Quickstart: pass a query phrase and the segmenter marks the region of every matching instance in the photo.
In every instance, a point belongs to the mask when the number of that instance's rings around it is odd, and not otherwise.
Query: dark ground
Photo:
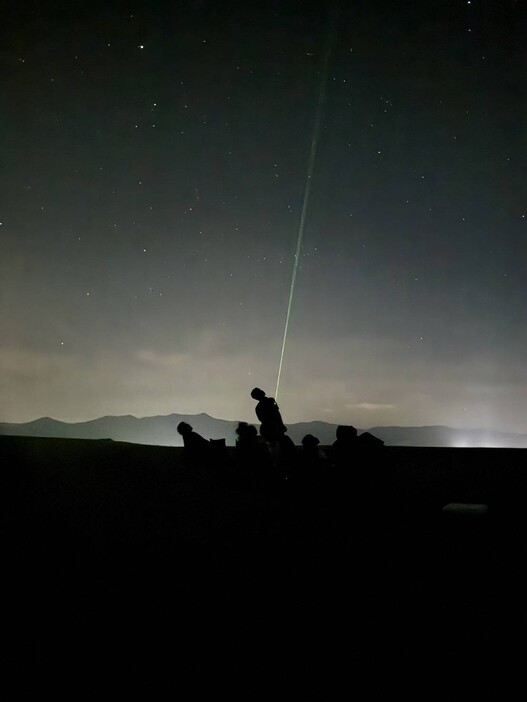
[[[114,674],[123,668],[127,682],[146,670],[190,676],[196,686],[218,684],[218,674],[238,683],[246,673],[255,688],[244,688],[247,697],[280,678],[280,690],[301,680],[309,691],[351,686],[364,677],[370,691],[383,683],[402,691],[416,685],[416,674],[432,664],[428,685],[451,682],[454,670],[463,670],[467,679],[485,680],[487,660],[515,643],[525,624],[526,496],[526,450],[385,448],[381,456],[341,472],[328,468],[316,479],[257,479],[233,461],[234,450],[227,449],[226,459],[209,466],[187,466],[181,450],[103,441],[0,437],[5,612],[3,631],[8,647],[7,667],[26,663],[29,672],[37,662],[63,679],[80,664],[87,682],[106,667]],[[487,503],[487,516],[446,515],[441,508],[449,502]]]

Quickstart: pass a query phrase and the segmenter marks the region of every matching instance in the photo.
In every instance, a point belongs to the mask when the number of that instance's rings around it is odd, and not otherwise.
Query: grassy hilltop
[[[524,579],[520,565],[525,556],[525,451],[519,450],[385,448],[381,464],[351,466],[347,475],[329,469],[314,482],[292,479],[248,480],[249,468],[235,465],[233,448],[227,450],[225,461],[208,466],[188,465],[181,449],[87,440],[1,437],[1,492],[7,580],[18,629],[29,633],[43,650],[72,640],[80,648],[116,646],[120,651],[141,650],[145,641],[164,650],[175,635],[195,636],[197,631],[235,630],[244,639],[287,636],[298,647],[317,636],[333,642],[337,629],[349,628],[354,641],[405,627],[424,637],[463,623],[476,639],[484,631],[516,624],[522,617]],[[490,506],[487,517],[447,516],[440,510],[447,502],[481,502]],[[374,474],[375,482],[357,483],[356,477]]]

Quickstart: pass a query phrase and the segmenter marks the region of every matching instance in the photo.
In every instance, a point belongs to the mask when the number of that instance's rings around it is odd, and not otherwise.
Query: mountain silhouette
[[[239,422],[215,418],[205,413],[193,415],[175,414],[139,418],[132,415],[116,416],[106,416],[83,422],[73,423],[62,422],[48,417],[43,417],[27,423],[0,423],[0,435],[93,439],[108,439],[133,443],[166,446],[182,446],[182,440],[176,429],[177,425],[183,421],[192,425],[195,431],[208,439],[225,438],[227,445],[235,445],[235,429]],[[384,441],[388,446],[410,446],[527,448],[527,435],[480,429],[463,430],[444,426],[392,427],[371,427],[367,430]],[[312,434],[318,437],[322,445],[332,444],[335,439],[337,425],[320,421],[288,424],[288,434],[296,445],[300,445],[304,435]]]

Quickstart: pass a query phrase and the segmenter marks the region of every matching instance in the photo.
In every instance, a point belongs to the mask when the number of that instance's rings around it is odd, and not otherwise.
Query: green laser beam
[[[306,179],[298,234],[286,315],[275,393],[275,399],[278,398],[279,388],[284,358],[296,282],[300,255],[302,246],[312,178],[318,145],[323,109],[326,99],[326,91],[328,71],[333,42],[334,29],[336,20],[336,2],[333,7],[330,25],[330,29],[321,77],[318,103],[313,128],[311,146]]]

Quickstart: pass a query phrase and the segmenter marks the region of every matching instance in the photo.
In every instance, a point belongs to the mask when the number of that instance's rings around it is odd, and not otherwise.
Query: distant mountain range
[[[190,423],[195,431],[207,438],[225,438],[227,445],[235,445],[235,429],[239,422],[218,419],[203,413],[195,415],[174,414],[139,418],[130,415],[122,416],[107,416],[85,422],[67,423],[45,417],[26,423],[0,423],[0,435],[93,439],[109,439],[133,443],[155,445],[182,446],[181,438],[176,429],[179,422],[184,421]],[[442,426],[396,427],[373,427],[367,430],[391,446],[480,447],[527,448],[527,435],[477,429],[463,430]],[[322,445],[333,444],[337,425],[319,421],[288,424],[288,434],[296,444],[300,445],[303,436],[309,433],[318,437]]]

